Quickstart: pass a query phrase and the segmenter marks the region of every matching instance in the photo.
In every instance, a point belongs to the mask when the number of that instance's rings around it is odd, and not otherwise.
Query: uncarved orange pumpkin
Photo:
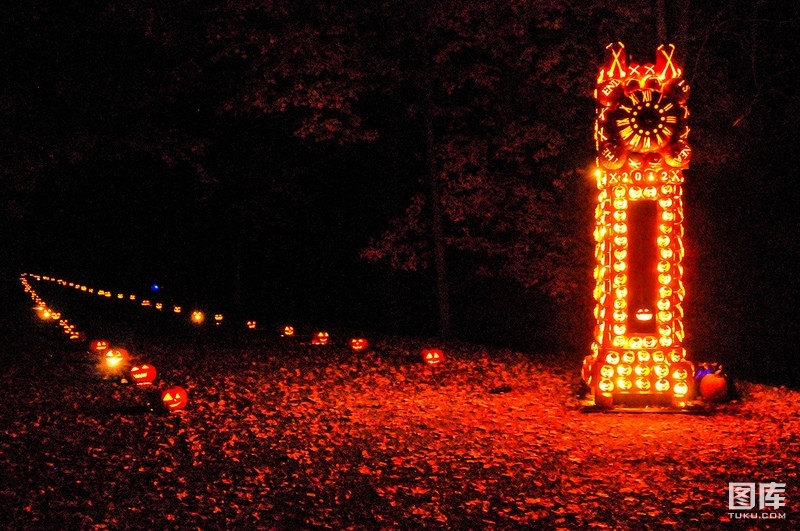
[[[705,401],[713,402],[722,400],[728,395],[728,382],[724,375],[717,373],[704,375],[699,385],[700,394]]]

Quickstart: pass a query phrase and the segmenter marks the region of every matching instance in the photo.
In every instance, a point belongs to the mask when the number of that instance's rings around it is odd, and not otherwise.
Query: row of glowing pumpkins
[[[103,368],[107,373],[121,376],[120,383],[128,383],[124,375],[126,373],[137,387],[149,388],[153,386],[157,376],[157,371],[154,365],[145,363],[130,365],[129,361],[130,357],[128,351],[122,348],[112,347],[107,340],[99,339],[89,343],[89,350],[100,358]],[[174,412],[182,410],[188,405],[188,392],[183,386],[171,385],[160,392],[160,402],[167,411]]]
[[[22,274],[24,285],[30,286],[25,277],[29,276],[37,280],[51,281],[65,287],[73,287],[83,292],[92,293],[96,290],[87,286],[47,276]],[[421,350],[421,355],[424,362],[430,365],[436,365],[444,361],[444,354],[441,349],[426,349]],[[310,342],[313,345],[329,345],[330,335],[327,331],[318,331],[312,334]],[[349,340],[349,346],[354,351],[366,350],[369,346],[368,340],[362,337],[354,337]],[[193,310],[189,319],[196,324],[202,324],[205,320],[205,313],[199,310]],[[295,327],[288,325],[281,327],[281,336],[291,338],[296,337]],[[44,308],[42,318],[60,319],[60,313]],[[153,304],[148,300],[143,300],[140,304],[144,307],[154,307],[160,310],[164,307],[161,302]],[[112,292],[108,290],[98,290],[97,292],[101,297],[112,298]],[[222,314],[216,313],[213,319],[218,326],[225,319]],[[248,329],[257,329],[257,321],[249,320],[245,322]],[[182,313],[182,306],[174,306],[173,311],[177,313]],[[116,298],[125,299],[124,293],[117,293]],[[129,295],[128,300],[137,300],[135,295]],[[79,336],[74,339],[83,339]]]
[[[145,363],[129,365],[130,356],[126,349],[111,346],[107,340],[99,339],[89,342],[89,351],[98,357],[100,369],[107,375],[121,376],[120,381],[126,384],[125,372],[138,387],[152,387],[156,379],[157,371],[154,365]],[[20,279],[25,292],[29,294],[35,304],[34,309],[39,317],[46,321],[50,320],[57,321],[71,340],[80,341],[85,340],[85,335],[66,319],[61,317],[61,313],[48,307],[44,300],[37,294],[27,280],[26,275],[22,275]],[[185,388],[177,385],[171,385],[160,392],[160,402],[167,411],[174,412],[183,410],[188,403],[188,393]]]
[[[30,274],[25,273],[23,276],[29,276],[38,281],[49,281],[65,287],[71,287],[83,293],[94,294],[104,298],[132,301],[136,302],[140,299],[134,294],[127,295],[123,293],[102,289],[95,290],[95,289],[79,283],[65,281],[65,280],[49,276]],[[200,310],[194,310],[190,312],[189,318],[192,323],[200,325],[206,322],[206,313]],[[160,311],[164,309],[164,303],[160,302],[153,302],[148,299],[141,299],[140,306],[148,308],[153,308]],[[224,321],[224,315],[221,313],[213,313],[213,320],[215,325],[221,325]],[[245,324],[248,329],[254,330],[258,328],[257,320],[247,320]],[[182,314],[184,310],[182,305],[172,305],[172,311],[176,314]]]
[[[130,357],[127,349],[114,347],[105,339],[97,339],[89,342],[89,351],[99,357],[100,365],[106,373],[118,375],[127,372],[131,379],[137,386],[144,387],[152,386],[157,376],[157,371],[155,365],[144,363],[130,366],[129,361]],[[80,341],[85,340],[85,335],[66,319],[61,317],[61,313],[50,308],[38,295],[27,280],[27,275],[23,274],[20,279],[25,292],[29,293],[36,305],[34,309],[42,320],[56,320],[71,340]],[[188,402],[188,392],[182,386],[171,386],[161,392],[160,398],[163,405],[168,411],[179,411],[185,408]],[[435,348],[423,348],[420,353],[424,363],[434,366],[442,363],[445,358],[443,350]],[[349,347],[356,352],[363,351],[369,348],[369,341],[361,336],[349,339]],[[321,346],[330,344],[330,334],[325,331],[318,331],[312,335],[311,344]],[[293,326],[287,325],[282,328],[282,337],[295,338],[295,330]],[[123,377],[121,381],[128,382]]]

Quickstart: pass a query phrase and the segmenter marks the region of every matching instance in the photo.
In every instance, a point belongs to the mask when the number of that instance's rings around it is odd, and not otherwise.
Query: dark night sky
[[[391,107],[405,96],[401,93],[383,94],[379,102],[362,101],[371,125],[382,131],[379,141],[337,147],[300,141],[290,136],[283,117],[223,116],[217,112],[219,99],[240,72],[222,60],[200,77],[172,77],[193,60],[193,48],[161,46],[136,24],[121,25],[122,13],[109,8],[116,2],[24,2],[11,11],[3,25],[2,92],[3,187],[10,192],[4,207],[4,271],[10,278],[21,270],[74,276],[80,282],[104,281],[138,288],[156,280],[167,284],[177,296],[232,305],[236,258],[241,255],[243,299],[250,311],[266,300],[271,318],[283,313],[310,320],[341,320],[378,328],[405,322],[418,326],[432,315],[430,274],[406,275],[359,261],[357,252],[404,210],[425,167],[423,134]],[[797,340],[798,268],[797,154],[799,41],[786,42],[800,19],[796,8],[783,3],[757,15],[774,21],[775,32],[768,32],[762,77],[743,83],[733,71],[693,72],[692,112],[715,106],[711,85],[731,89],[720,105],[742,104],[741,109],[719,109],[719,116],[694,115],[693,134],[708,131],[729,144],[720,151],[741,150],[742,156],[718,162],[712,146],[697,138],[695,159],[686,184],[687,234],[705,245],[686,259],[696,267],[694,281],[708,286],[717,303],[696,320],[726,348],[747,348],[758,358],[772,347],[788,358]],[[213,184],[214,176],[199,176],[188,163],[164,164],[176,151],[172,148],[190,133],[215,140],[206,150],[206,161],[225,182]],[[730,53],[747,60],[746,37],[737,34],[719,42],[693,37],[707,55]],[[197,32],[198,46],[203,46],[197,18],[187,17],[184,33]],[[705,13],[721,32],[729,21],[712,18],[716,3],[707,3]],[[612,35],[613,18],[596,20],[598,33]],[[721,2],[718,11],[733,19],[753,13],[731,11]],[[237,207],[250,201],[258,203],[256,218]],[[603,57],[585,57],[585,68],[595,70]],[[483,310],[463,302],[463,315],[479,315]],[[574,124],[590,138],[592,123]],[[746,120],[732,128],[729,118],[744,114]],[[625,10],[598,9],[612,18]]]

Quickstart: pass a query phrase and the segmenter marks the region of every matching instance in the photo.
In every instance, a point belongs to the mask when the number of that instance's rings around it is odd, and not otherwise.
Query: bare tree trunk
[[[432,209],[432,231],[434,262],[437,298],[439,314],[439,325],[441,336],[446,339],[451,335],[451,318],[450,301],[444,238],[442,203],[441,191],[437,173],[433,126],[431,115],[432,110],[429,105],[425,116],[427,163],[428,161],[428,176],[430,189]]]
[[[242,281],[243,259],[243,249],[244,245],[243,241],[244,237],[240,232],[237,232],[237,238],[235,254],[234,275],[233,281],[234,285],[233,294],[234,302],[234,306],[237,311],[241,311],[242,301]]]

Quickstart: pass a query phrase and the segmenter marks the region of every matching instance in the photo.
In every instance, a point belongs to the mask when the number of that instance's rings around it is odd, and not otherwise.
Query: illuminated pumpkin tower
[[[583,378],[592,390],[596,405],[684,405],[692,392],[694,371],[683,346],[684,335],[682,303],[685,293],[683,283],[683,170],[687,168],[691,153],[687,140],[689,131],[687,101],[690,90],[673,58],[674,45],[657,48],[655,64],[634,64],[628,62],[623,44],[609,44],[610,59],[600,71],[595,92],[598,107],[595,134],[597,153],[596,181],[599,192],[596,209],[595,330],[592,352],[584,361]]]

